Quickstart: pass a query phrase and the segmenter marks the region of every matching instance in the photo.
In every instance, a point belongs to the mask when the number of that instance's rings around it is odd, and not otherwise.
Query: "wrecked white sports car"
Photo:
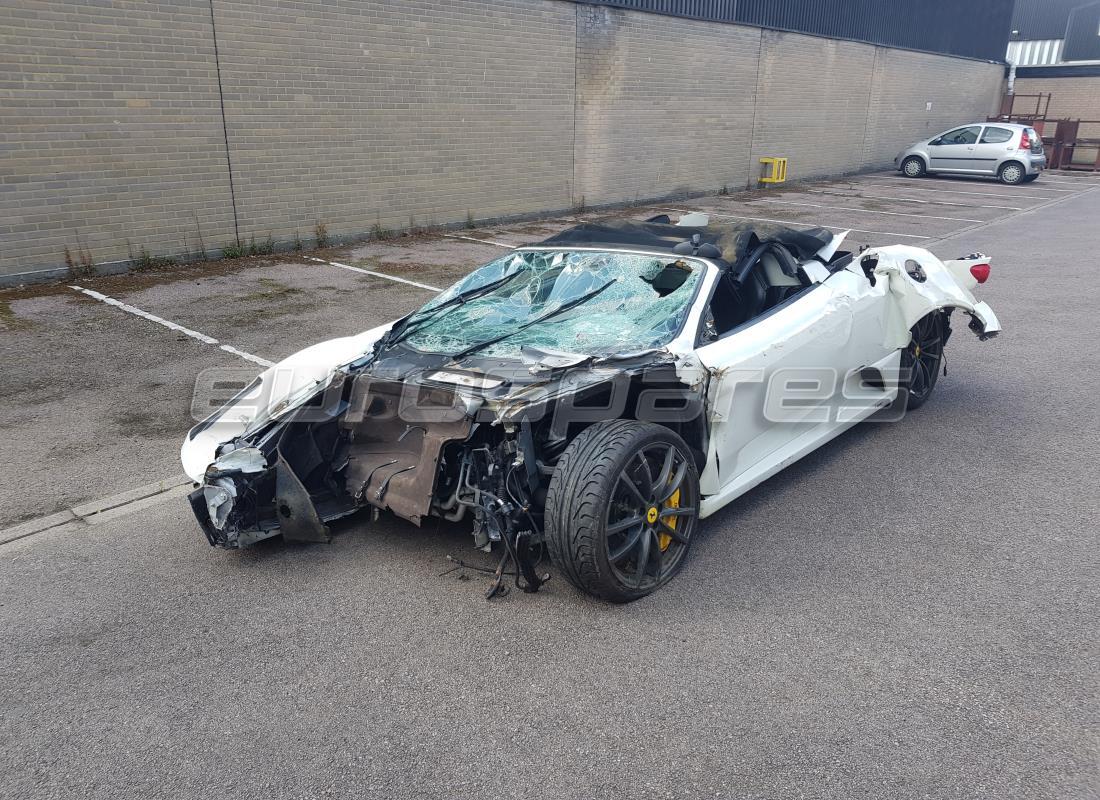
[[[538,565],[545,555],[575,587],[610,601],[631,601],[671,580],[683,564],[700,520],[864,418],[915,408],[927,400],[936,384],[955,311],[968,315],[970,329],[984,340],[1001,330],[995,314],[970,291],[989,277],[989,262],[980,254],[944,263],[928,251],[899,245],[841,253],[843,234],[769,226],[712,226],[700,214],[673,223],[665,216],[642,223],[581,226],[512,252],[472,273],[417,311],[389,325],[308,348],[264,372],[249,388],[190,432],[181,451],[186,472],[200,485],[189,499],[210,544],[235,549],[275,535],[297,542],[327,542],[329,521],[366,508],[391,512],[418,525],[428,516],[472,522],[474,546],[502,552],[488,595],[503,593],[511,579],[525,591],[536,591],[547,578]]]

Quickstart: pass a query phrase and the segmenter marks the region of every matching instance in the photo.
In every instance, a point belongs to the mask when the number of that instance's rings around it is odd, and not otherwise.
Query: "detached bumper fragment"
[[[210,545],[225,548],[237,546],[229,544],[223,531],[219,531],[213,526],[208,513],[205,491],[205,487],[200,487],[188,495],[188,500],[195,515],[196,519],[207,538]]]

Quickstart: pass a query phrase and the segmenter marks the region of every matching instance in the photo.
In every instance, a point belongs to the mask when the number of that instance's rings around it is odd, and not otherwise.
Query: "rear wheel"
[[[901,165],[901,172],[908,177],[915,178],[922,177],[926,172],[924,160],[917,156],[910,156],[903,161]]]
[[[901,365],[903,379],[907,379],[907,384],[903,386],[907,392],[907,410],[915,410],[926,402],[934,390],[942,364],[945,339],[944,313],[934,312],[921,319],[911,330],[911,340],[906,349],[902,352]]]
[[[553,562],[568,581],[581,590],[611,602],[628,602],[650,594],[673,578],[686,558],[698,522],[699,500],[698,475],[690,449],[676,433],[659,425],[627,420],[596,423],[578,435],[561,456],[552,477],[546,501],[546,540]]]
[[[1026,171],[1022,164],[1015,162],[1008,162],[1001,167],[999,173],[999,178],[1002,183],[1013,185],[1024,182],[1026,175]]]

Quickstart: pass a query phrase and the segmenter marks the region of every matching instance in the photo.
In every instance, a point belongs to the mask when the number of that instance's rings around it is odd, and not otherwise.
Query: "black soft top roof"
[[[818,227],[799,230],[776,224],[746,223],[710,224],[704,227],[684,226],[655,222],[608,222],[584,224],[567,229],[540,242],[536,246],[573,247],[595,247],[604,246],[673,253],[673,248],[685,242],[690,242],[694,234],[700,234],[699,244],[713,244],[721,253],[726,266],[734,264],[747,252],[763,241],[773,240],[783,244],[799,259],[808,259],[830,242],[833,234],[826,229]]]

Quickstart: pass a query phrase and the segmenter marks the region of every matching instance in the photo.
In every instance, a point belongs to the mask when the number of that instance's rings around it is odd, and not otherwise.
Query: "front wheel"
[[[546,503],[546,540],[553,563],[569,582],[586,593],[614,602],[628,602],[650,594],[673,578],[684,562],[699,520],[699,481],[695,461],[687,444],[674,432],[656,424],[627,420],[595,423],[577,436],[560,457],[550,483]]]
[[[912,156],[905,159],[901,165],[901,172],[908,177],[915,178],[922,177],[926,171],[925,163],[920,157]]]
[[[935,312],[922,318],[911,330],[911,342],[902,352],[901,363],[902,387],[907,393],[907,410],[915,410],[925,403],[930,397],[935,387],[942,364],[945,340],[945,321],[943,312]]]
[[[1015,162],[1009,162],[1002,166],[999,172],[999,178],[1001,182],[1010,185],[1015,185],[1024,182],[1026,176],[1026,172],[1022,164]]]

